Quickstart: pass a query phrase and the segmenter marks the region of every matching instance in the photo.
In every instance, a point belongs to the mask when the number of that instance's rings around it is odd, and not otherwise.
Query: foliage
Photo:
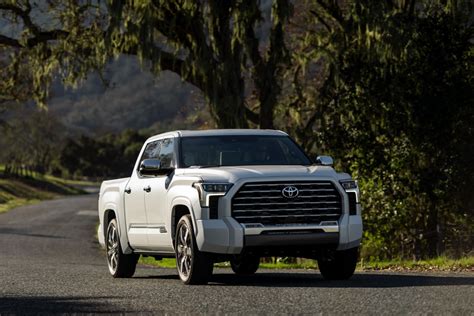
[[[345,6],[339,6],[337,2],[320,0],[310,4],[314,28],[306,33],[306,46],[299,56],[299,63],[295,71],[295,105],[292,112],[297,114],[298,129],[293,132],[305,143],[306,148],[318,148],[341,159],[338,165],[359,179],[363,199],[365,228],[364,257],[390,258],[398,256],[426,257],[442,253],[446,245],[460,239],[467,245],[472,245],[474,231],[472,218],[473,212],[467,203],[468,189],[473,183],[474,124],[473,29],[465,12],[467,4],[463,2],[456,4],[427,1],[377,2],[361,0],[345,2]],[[323,64],[318,75],[324,78],[315,96],[307,86],[301,87],[297,71]],[[308,99],[317,100],[317,105],[306,115]],[[456,245],[458,255],[473,248]],[[459,239],[458,231],[463,232],[463,237]],[[302,89],[307,94],[298,94]]]
[[[132,169],[142,145],[146,138],[137,132],[132,130],[127,130],[119,134],[109,134],[99,138],[93,138],[82,135],[78,140],[69,139],[66,143],[60,155],[59,161],[61,166],[67,170],[69,176],[83,176],[101,178],[111,177],[130,176]]]
[[[414,261],[412,260],[401,260],[379,261],[375,260],[369,261],[360,261],[357,266],[357,270],[366,270],[364,271],[377,270],[408,271],[453,271],[470,272],[474,271],[474,256],[463,257],[458,259],[451,259],[443,256],[427,260]],[[317,261],[309,259],[301,259],[296,263],[286,263],[279,260],[267,263],[260,262],[260,269],[318,269]],[[156,260],[152,257],[142,257],[140,259],[140,263],[147,265],[155,266],[163,268],[176,268],[176,263],[175,259],[167,258],[160,260]],[[214,267],[221,268],[230,268],[229,262],[224,262],[220,263],[216,263]]]
[[[4,0],[0,2],[0,20],[9,27],[0,34],[0,46],[2,50],[2,58],[7,59],[8,67],[2,69],[3,82],[1,99],[18,98],[15,92],[17,88],[26,84],[30,95],[33,95],[40,105],[44,105],[48,97],[49,87],[54,76],[60,75],[65,83],[73,85],[85,77],[90,70],[101,69],[108,58],[102,37],[96,35],[102,33],[107,22],[104,18],[104,8],[97,2],[64,1],[54,0],[43,2]]]
[[[474,272],[474,257],[470,256],[462,257],[458,259],[452,259],[442,256],[431,259],[415,261],[411,260],[401,260],[379,261],[374,261],[360,262],[360,267],[365,270],[382,270],[405,271],[409,270],[414,271],[451,271]]]
[[[90,70],[101,71],[111,57],[126,54],[138,56],[144,65],[156,73],[167,70],[177,73],[183,79],[199,88],[207,98],[213,118],[220,127],[247,127],[248,119],[264,128],[273,127],[273,111],[280,88],[277,75],[288,60],[284,37],[284,26],[291,12],[290,0],[280,0],[256,2],[238,1],[189,1],[124,1],[110,0],[104,4],[99,1],[70,1],[66,3],[56,0],[40,3],[27,0],[16,1],[2,0],[0,4],[0,19],[6,20],[11,25],[9,33],[14,35],[0,34],[0,46],[9,56],[4,73],[5,83],[2,98],[15,98],[14,90],[22,83],[19,79],[20,70],[26,69],[32,93],[38,102],[45,104],[52,79],[59,75],[66,84],[74,85],[86,77]],[[246,88],[246,77],[252,80],[256,102],[255,107],[260,108],[259,114],[252,111],[246,106]],[[41,14],[42,19],[35,19],[36,14]]]
[[[0,152],[0,162],[6,165],[4,173],[17,175],[23,173],[35,171],[43,174],[51,169],[54,158],[58,150],[58,144],[62,138],[61,133],[63,126],[56,117],[51,115],[46,111],[28,107],[23,107],[10,114],[9,118],[0,128],[2,135],[0,139],[0,147],[3,149]]]

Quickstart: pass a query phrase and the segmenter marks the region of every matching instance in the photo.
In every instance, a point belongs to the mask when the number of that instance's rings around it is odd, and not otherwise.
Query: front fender
[[[171,214],[170,223],[173,223],[173,220],[175,216],[175,210],[177,206],[181,205],[186,206],[189,210],[191,217],[193,226],[196,236],[197,236],[199,232],[198,229],[197,225],[196,218],[200,218],[200,214],[201,208],[198,201],[197,204],[196,203],[192,203],[190,199],[186,197],[182,196],[179,196],[174,198],[171,203],[170,208],[172,210]],[[171,225],[172,237],[175,233],[173,225]]]

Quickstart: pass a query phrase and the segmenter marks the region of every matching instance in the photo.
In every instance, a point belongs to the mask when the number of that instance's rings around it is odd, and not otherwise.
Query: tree
[[[129,176],[146,137],[135,131],[131,130],[126,130],[119,134],[108,134],[98,138],[93,138],[83,135],[77,139],[68,139],[61,151],[59,161],[62,167],[66,169],[70,176],[81,176],[107,178],[112,175],[121,176]]]
[[[55,116],[43,110],[33,109],[25,107],[10,113],[10,119],[1,126],[2,136],[0,140],[0,146],[2,150],[0,153],[0,162],[5,165],[6,172],[15,175],[21,175],[22,173],[34,171],[43,174],[50,170],[56,154],[60,149],[62,137],[61,133],[64,129],[62,125]]]
[[[270,18],[265,18],[264,11],[269,1],[219,1],[215,0],[199,1],[188,0],[176,1],[159,0],[151,1],[123,1],[111,0],[104,4],[94,1],[71,1],[66,3],[58,0],[49,1],[47,6],[26,0],[18,1],[1,0],[0,5],[0,16],[21,30],[17,36],[0,35],[0,46],[8,49],[12,56],[6,78],[10,89],[18,85],[17,67],[28,67],[33,85],[33,92],[37,100],[44,103],[47,98],[48,88],[53,76],[60,75],[66,84],[75,84],[86,76],[90,70],[101,70],[111,57],[121,54],[131,54],[137,56],[156,73],[165,70],[173,71],[202,90],[208,101],[211,113],[219,127],[248,127],[249,121],[263,128],[273,127],[273,112],[280,89],[278,76],[287,60],[283,28],[291,12],[291,3],[287,0],[272,0]],[[259,109],[257,113],[247,106],[246,78],[251,78],[257,101],[254,107]],[[41,20],[33,18],[38,12],[42,12]]]
[[[472,243],[472,212],[465,201],[467,188],[474,181],[472,160],[474,132],[473,29],[469,16],[472,11],[469,2],[407,1],[378,1],[358,0],[342,2],[318,0],[310,4],[312,28],[308,30],[305,47],[301,50],[300,61],[294,68],[295,87],[293,111],[297,114],[290,123],[297,122],[295,134],[305,141],[306,148],[315,148],[333,154],[341,160],[339,164],[359,179],[363,195],[364,217],[366,230],[364,254],[386,257],[401,256],[431,256],[442,253],[444,245],[458,238],[454,229],[467,232],[461,239],[466,243]],[[324,78],[313,91],[307,86],[300,87],[301,82],[315,84],[301,75],[302,68],[309,72],[319,65],[318,76]],[[316,106],[307,108],[307,99],[316,100]]]

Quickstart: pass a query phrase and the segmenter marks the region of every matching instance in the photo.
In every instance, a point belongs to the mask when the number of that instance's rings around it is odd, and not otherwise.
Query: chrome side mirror
[[[317,164],[325,166],[333,166],[333,158],[330,156],[318,156],[315,161],[316,163]]]
[[[140,174],[145,175],[156,175],[160,173],[161,169],[161,164],[160,160],[156,159],[144,159],[141,163],[139,169]]]

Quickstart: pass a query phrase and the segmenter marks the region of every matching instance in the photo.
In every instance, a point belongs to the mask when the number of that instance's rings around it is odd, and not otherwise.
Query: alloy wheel
[[[191,272],[192,258],[192,241],[190,229],[187,225],[181,225],[178,232],[177,249],[177,265],[179,273],[185,278],[188,278]]]
[[[107,253],[107,257],[108,265],[109,269],[112,274],[115,274],[116,271],[118,266],[119,254],[119,239],[118,235],[117,228],[114,222],[111,222],[108,229],[107,236],[107,248],[106,246]]]

